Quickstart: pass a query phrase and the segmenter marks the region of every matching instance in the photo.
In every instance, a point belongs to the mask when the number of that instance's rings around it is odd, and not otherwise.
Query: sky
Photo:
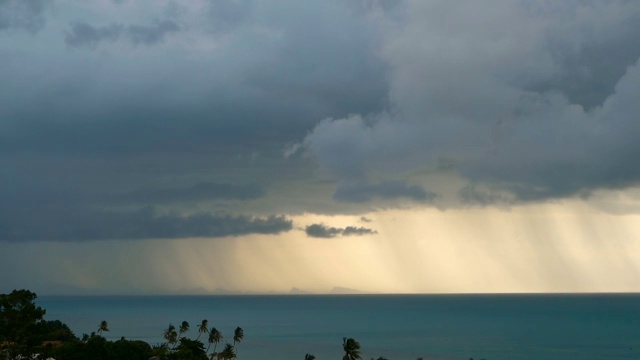
[[[640,292],[640,2],[619,0],[399,1],[197,0],[0,0],[0,293],[23,287],[41,294],[168,294],[330,292],[402,293]]]

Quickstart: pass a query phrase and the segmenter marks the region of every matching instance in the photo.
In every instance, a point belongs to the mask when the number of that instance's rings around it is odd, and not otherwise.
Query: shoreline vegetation
[[[162,333],[164,342],[153,346],[143,340],[129,340],[123,337],[114,341],[107,340],[103,335],[110,331],[108,322],[104,320],[97,324],[96,330],[78,337],[74,333],[67,325],[58,320],[44,320],[45,310],[35,304],[36,294],[28,290],[14,290],[8,294],[0,294],[0,359],[13,360],[37,359],[42,360],[224,360],[238,359],[245,330],[238,326],[227,336],[204,319],[193,329],[188,321],[182,321],[177,327],[171,323]],[[344,353],[342,360],[362,360],[360,343],[352,338],[344,337],[342,343]],[[317,360],[313,354],[308,353],[300,356],[307,360]],[[374,360],[390,360],[383,355]]]

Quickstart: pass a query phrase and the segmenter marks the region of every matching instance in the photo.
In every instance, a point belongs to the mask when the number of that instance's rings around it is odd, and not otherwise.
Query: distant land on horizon
[[[204,296],[227,295],[338,295],[361,294],[378,294],[365,292],[360,290],[346,287],[336,286],[327,291],[321,292],[314,292],[294,287],[285,292],[271,291],[266,292],[254,291],[245,291],[231,290],[223,288],[217,288],[211,291],[201,288],[182,289],[179,291],[172,293],[120,293],[101,290],[70,287],[61,288],[59,292],[52,293],[50,292],[38,292],[37,289],[28,289],[35,292],[39,296]]]
[[[632,295],[638,295],[640,292],[544,292],[482,293],[400,293],[368,292],[356,289],[345,287],[335,286],[327,291],[317,292],[305,290],[297,287],[293,287],[288,291],[281,292],[275,291],[262,292],[258,291],[248,291],[230,290],[223,288],[217,288],[213,290],[208,290],[201,288],[182,289],[179,291],[170,293],[154,292],[124,293],[93,289],[70,287],[61,287],[58,292],[39,292],[37,288],[23,288],[35,292],[39,297],[46,296],[210,296],[245,295],[249,296],[292,295],[297,296],[312,295],[596,295],[600,294],[605,295],[623,295],[627,294]],[[8,289],[0,293],[8,293],[12,290]]]

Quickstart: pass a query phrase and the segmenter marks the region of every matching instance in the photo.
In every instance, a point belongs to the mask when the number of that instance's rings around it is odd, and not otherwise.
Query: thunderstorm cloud
[[[640,184],[640,169],[634,164],[640,153],[639,138],[640,46],[640,6],[633,2],[465,2],[461,7],[438,1],[404,1],[391,4],[372,2],[303,4],[285,0],[276,2],[288,9],[287,16],[272,4],[248,1],[194,3],[114,1],[93,7],[86,3],[1,0],[0,27],[7,45],[0,73],[4,85],[0,91],[0,155],[2,169],[0,214],[4,218],[0,237],[18,239],[14,232],[32,223],[48,224],[54,217],[71,227],[84,211],[106,219],[103,214],[135,213],[149,206],[163,206],[162,211],[175,214],[212,213],[247,217],[292,213],[350,214],[378,209],[411,206],[455,207],[476,204],[487,206],[589,196],[600,189],[629,189]]]
[[[294,266],[326,286],[358,287],[374,278],[384,291],[466,291],[484,282],[471,277],[501,278],[499,290],[599,289],[594,279],[619,279],[617,290],[638,291],[637,247],[628,234],[638,234],[635,216],[640,213],[640,100],[640,1],[413,0],[383,1],[214,0],[181,2],[172,0],[0,0],[0,272],[2,285],[33,277],[46,287],[53,271],[27,265],[42,261],[61,273],[57,284],[81,287],[101,286],[99,270],[89,262],[77,266],[95,272],[63,272],[64,264],[106,254],[137,259],[148,253],[189,265],[194,257],[212,267],[198,270],[185,265],[181,277],[211,290],[218,286],[261,287],[264,275],[283,288],[302,287],[289,269]],[[135,266],[149,270],[139,280],[128,282],[133,271],[106,279],[115,289],[136,289],[162,270],[159,261],[146,260]],[[365,245],[355,241],[298,241],[297,237],[334,237],[375,234]],[[351,258],[346,252],[357,249],[360,260],[326,272],[326,257]],[[385,265],[343,284],[333,281],[366,268],[365,262]],[[224,284],[210,273],[238,268],[237,277]],[[612,218],[569,219],[568,214],[604,214]],[[551,287],[559,273],[568,274],[560,287]],[[549,217],[547,222],[524,215],[529,211]],[[156,283],[160,292],[168,289],[164,277]],[[568,204],[584,209],[555,211]],[[441,279],[422,280],[445,272]],[[621,239],[629,242],[605,247]]]
[[[632,2],[494,2],[494,6],[467,1],[463,6],[449,6],[441,2],[417,2],[408,2],[403,25],[386,33],[381,50],[383,58],[395,66],[390,74],[390,100],[395,106],[391,112],[353,114],[343,118],[328,118],[319,123],[302,143],[323,170],[342,181],[355,178],[382,178],[404,173],[436,170],[440,158],[454,160],[456,174],[470,184],[508,193],[522,202],[575,196],[599,189],[616,189],[636,186],[640,181],[640,173],[633,164],[640,151],[635,139],[640,132],[637,117],[639,102],[632,100],[639,91],[640,42],[635,34],[640,30],[640,9]],[[598,36],[584,37],[586,32],[597,32]],[[490,201],[491,197],[483,196],[482,201]],[[462,193],[469,199],[469,190]]]

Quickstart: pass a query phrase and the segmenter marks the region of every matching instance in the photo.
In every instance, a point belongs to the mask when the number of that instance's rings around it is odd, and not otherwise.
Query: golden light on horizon
[[[563,292],[640,291],[640,244],[635,236],[640,229],[640,216],[605,214],[578,202],[570,203],[514,207],[510,210],[486,209],[441,210],[431,209],[383,211],[366,215],[372,223],[357,223],[360,217],[304,215],[292,218],[299,228],[316,222],[338,227],[354,225],[371,227],[379,232],[375,235],[330,238],[309,238],[301,229],[277,236],[255,236],[226,240],[209,240],[233,243],[233,264],[226,263],[233,267],[232,281],[222,282],[236,291],[287,292],[293,288],[313,292],[326,292],[337,286],[367,292],[399,293],[446,292]],[[198,277],[203,288],[211,290],[220,285],[217,279]],[[202,240],[191,240],[207,248]]]
[[[365,215],[372,222],[361,222],[361,216],[336,216],[302,215],[292,217],[296,230],[278,235],[266,235],[216,239],[117,241],[117,247],[110,241],[83,243],[42,243],[22,244],[22,250],[44,265],[37,269],[24,269],[23,273],[33,278],[48,277],[51,284],[66,284],[71,289],[103,289],[107,292],[160,293],[210,293],[221,289],[240,292],[287,293],[293,288],[314,293],[326,293],[336,286],[367,292],[400,293],[569,292],[640,292],[640,215],[632,214],[625,215],[604,213],[581,201],[568,202],[514,207],[509,210],[486,208],[449,210],[421,209],[381,211]],[[377,234],[361,236],[340,236],[333,238],[311,238],[304,233],[304,226],[320,222],[333,227],[362,226],[377,230]],[[74,261],[61,263],[54,254],[73,254]],[[19,251],[16,244],[2,244],[3,247],[16,247],[8,253]],[[55,274],[47,273],[47,268],[56,268]],[[16,264],[17,272],[26,265]]]

